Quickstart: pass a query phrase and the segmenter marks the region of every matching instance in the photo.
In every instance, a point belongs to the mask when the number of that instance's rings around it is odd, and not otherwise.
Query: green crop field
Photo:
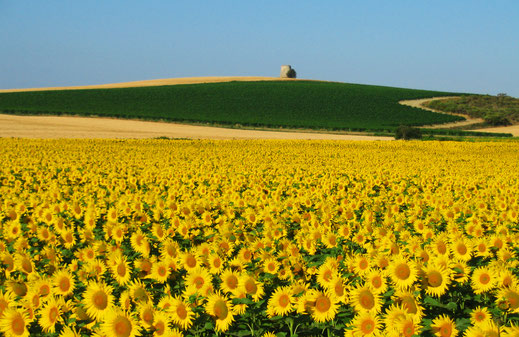
[[[410,125],[415,126],[451,122],[462,118],[399,105],[398,101],[402,100],[451,95],[452,93],[341,83],[310,81],[273,81],[271,82],[236,82],[111,89],[71,90],[6,93],[0,94],[0,112],[20,114],[84,115],[217,124],[232,126],[238,124],[243,126],[305,128],[335,130],[391,130],[400,125]]]

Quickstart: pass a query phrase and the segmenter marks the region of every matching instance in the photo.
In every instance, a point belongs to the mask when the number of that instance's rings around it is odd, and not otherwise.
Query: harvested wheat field
[[[64,90],[95,89],[126,88],[133,87],[163,86],[167,85],[192,84],[230,82],[235,81],[278,81],[282,80],[289,81],[297,81],[297,79],[257,76],[221,76],[217,77],[194,77],[178,78],[158,79],[138,81],[115,83],[95,85],[79,86],[54,87],[9,89],[0,89],[0,93],[31,91]]]
[[[56,138],[144,138],[166,137],[173,138],[206,139],[301,139],[324,140],[391,140],[391,137],[380,137],[357,135],[333,134],[306,132],[271,131],[236,129],[190,125],[183,124],[129,120],[108,118],[49,116],[24,116],[0,114],[0,137],[41,138],[51,139]]]

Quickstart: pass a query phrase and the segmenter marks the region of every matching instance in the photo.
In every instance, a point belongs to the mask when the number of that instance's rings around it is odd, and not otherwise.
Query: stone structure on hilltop
[[[294,69],[289,65],[282,65],[281,68],[280,77],[283,78],[296,78],[296,73]]]

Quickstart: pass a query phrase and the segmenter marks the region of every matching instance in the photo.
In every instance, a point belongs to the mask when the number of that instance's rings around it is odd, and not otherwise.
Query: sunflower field
[[[7,336],[84,336],[109,337],[162,336],[214,336],[519,336],[519,143],[265,141],[106,140],[42,140],[0,139],[0,334]]]

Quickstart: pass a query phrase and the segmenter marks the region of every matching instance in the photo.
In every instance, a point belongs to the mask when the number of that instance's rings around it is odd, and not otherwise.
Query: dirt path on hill
[[[0,114],[0,137],[41,138],[148,138],[161,137],[199,139],[300,139],[323,140],[392,140],[392,137],[381,137],[358,135],[336,134],[307,132],[273,131],[234,129],[160,122],[141,121],[109,118],[87,117],[41,116],[24,116]]]
[[[472,130],[471,131],[491,132],[492,133],[509,133],[513,135],[515,137],[519,137],[519,125],[513,125],[511,126],[494,127],[488,128],[484,128]]]
[[[426,102],[445,99],[456,98],[459,96],[450,96],[448,97],[437,97],[421,99],[411,100],[403,100],[399,102],[400,104],[422,109],[438,113],[447,114],[464,117],[466,120],[449,123],[429,125],[420,127],[433,129],[446,128],[451,128],[455,127],[466,126],[480,123],[485,122],[480,118],[473,118],[467,115],[455,113],[449,113],[434,109],[424,106]]]

